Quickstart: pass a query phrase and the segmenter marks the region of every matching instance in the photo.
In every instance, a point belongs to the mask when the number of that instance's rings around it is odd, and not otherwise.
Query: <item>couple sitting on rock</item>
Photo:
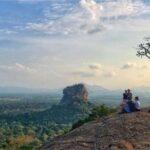
[[[121,106],[121,113],[128,113],[138,111],[140,111],[140,102],[139,97],[135,97],[134,102],[132,99],[132,94],[130,89],[126,90],[125,91],[123,94],[123,98],[122,102],[120,106]]]

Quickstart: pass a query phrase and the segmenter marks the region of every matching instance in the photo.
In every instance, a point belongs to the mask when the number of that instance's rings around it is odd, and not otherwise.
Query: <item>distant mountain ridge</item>
[[[51,95],[51,93],[56,94],[61,94],[62,93],[61,89],[46,89],[40,88],[42,89],[38,88],[34,88],[20,87],[10,87],[12,86],[8,87],[2,87],[1,85],[0,90],[0,94],[34,94],[38,93],[36,94],[41,93],[46,93],[46,94],[50,93]]]
[[[1,86],[0,89],[0,94],[18,94],[23,93],[21,94],[26,94],[41,93],[54,94],[62,96],[62,89],[64,88],[53,89],[33,88],[21,87]],[[91,85],[85,84],[86,87],[88,91],[90,97],[91,96],[108,95],[120,95],[124,90],[125,89],[111,90],[98,85]],[[147,94],[150,95],[150,87],[140,86],[142,87],[136,87],[132,89],[131,90],[135,93],[143,94]]]
[[[23,87],[13,87],[9,86],[11,87],[0,87],[0,93],[4,94],[7,93],[5,94],[9,93],[7,94],[15,93],[13,94],[17,93],[15,94],[22,93],[33,93],[44,92],[47,90],[41,89],[35,89]]]
[[[0,86],[0,93],[38,93],[42,92],[49,93],[47,92],[58,93],[62,93],[63,88],[53,89],[48,89],[38,88],[40,89],[36,88],[31,88],[15,86]],[[91,85],[85,84],[85,87],[86,85],[88,91],[92,93],[95,91],[96,92],[109,92],[109,90],[100,86],[95,85]]]
[[[90,85],[86,84],[85,86],[86,86],[89,93],[92,94],[99,95],[101,93],[105,94],[111,92],[111,91],[107,89],[102,87],[103,86],[94,85]]]

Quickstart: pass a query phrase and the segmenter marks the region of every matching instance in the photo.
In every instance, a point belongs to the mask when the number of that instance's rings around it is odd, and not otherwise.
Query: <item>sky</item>
[[[149,78],[150,74],[150,60],[143,58],[142,59],[136,56],[136,49],[138,44],[146,37],[150,37],[150,0],[60,0],[0,0],[0,82],[0,86],[11,86],[35,88],[58,88],[77,83],[86,83],[92,85],[99,85],[109,89],[128,88],[143,86],[149,86],[150,82]]]

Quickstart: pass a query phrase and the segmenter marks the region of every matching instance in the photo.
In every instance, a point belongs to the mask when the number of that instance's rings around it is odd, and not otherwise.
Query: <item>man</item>
[[[125,92],[123,94],[123,100],[128,100],[128,91],[126,89]]]
[[[130,111],[128,104],[128,92],[126,89],[125,92],[123,94],[123,99],[120,105],[121,112],[120,113],[120,114],[125,113],[129,113]]]
[[[132,94],[130,89],[128,89],[127,92],[127,99],[130,101],[132,101]]]

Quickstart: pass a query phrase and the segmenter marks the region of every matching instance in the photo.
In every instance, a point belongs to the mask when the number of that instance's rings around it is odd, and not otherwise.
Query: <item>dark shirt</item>
[[[127,93],[123,93],[123,99],[126,100],[128,99],[128,97]]]
[[[127,95],[127,99],[131,101],[132,99],[132,93],[128,93]]]

